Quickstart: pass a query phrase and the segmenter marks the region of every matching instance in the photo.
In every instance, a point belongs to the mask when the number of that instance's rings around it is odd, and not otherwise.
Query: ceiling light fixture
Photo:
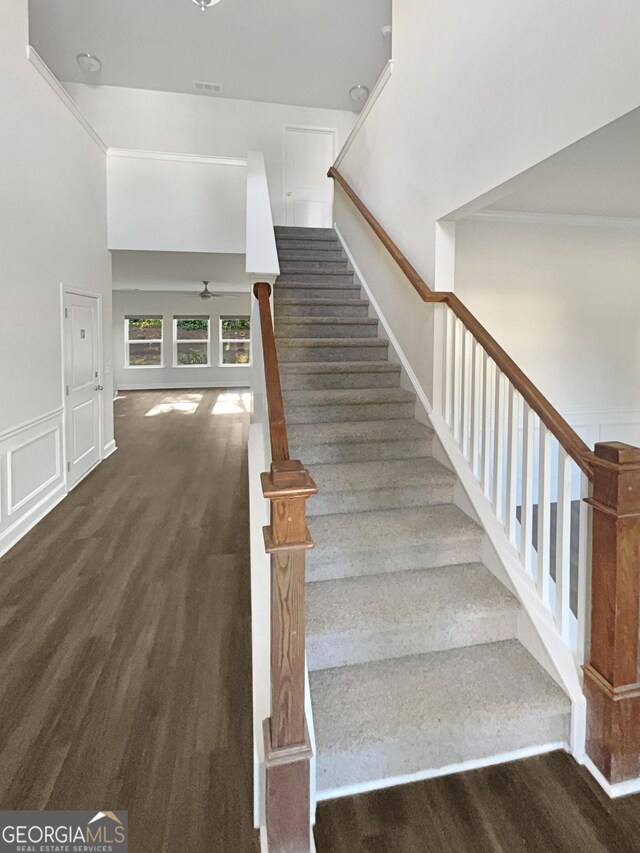
[[[79,66],[84,72],[91,73],[96,73],[100,71],[102,67],[101,61],[95,56],[88,53],[82,53],[77,56],[77,62]]]
[[[369,88],[361,84],[357,84],[350,89],[349,94],[351,99],[357,108],[361,109],[369,95]]]
[[[220,0],[192,0],[195,4],[199,6],[202,12],[206,11],[206,9],[220,2]]]

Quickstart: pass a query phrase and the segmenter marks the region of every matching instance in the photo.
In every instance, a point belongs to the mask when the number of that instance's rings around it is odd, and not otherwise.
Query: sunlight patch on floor
[[[152,407],[146,414],[145,417],[151,417],[162,414],[174,413],[189,414],[195,413],[204,394],[200,393],[184,392],[184,393],[168,395],[163,398],[161,402]]]
[[[249,413],[251,410],[251,392],[238,393],[234,392],[220,394],[212,410],[212,415],[238,414]]]

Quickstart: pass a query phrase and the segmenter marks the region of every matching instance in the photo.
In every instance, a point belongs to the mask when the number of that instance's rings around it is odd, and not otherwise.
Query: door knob
[[[101,385],[95,385],[94,388],[94,390],[98,391],[102,391],[103,390],[103,386]]]
[[[291,197],[292,196],[292,192],[290,191],[288,191],[287,194],[288,197]]]

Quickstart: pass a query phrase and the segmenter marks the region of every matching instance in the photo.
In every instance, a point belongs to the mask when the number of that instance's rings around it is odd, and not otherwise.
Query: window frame
[[[219,335],[219,366],[223,368],[248,368],[252,366],[253,357],[252,336],[251,319],[250,315],[245,315],[240,314],[236,315],[228,315],[220,316],[218,329]],[[223,336],[223,330],[222,323],[227,320],[249,320],[249,329],[250,335],[248,340],[249,346],[249,362],[245,364],[232,364],[224,363],[223,358],[223,348],[225,343],[241,343],[244,339],[225,339]]]
[[[174,315],[173,320],[173,367],[181,369],[186,368],[209,368],[212,366],[211,359],[211,315]],[[207,362],[195,364],[178,364],[178,344],[191,343],[202,343],[206,342],[203,338],[195,339],[186,338],[178,339],[178,332],[177,323],[181,320],[207,320],[207,336],[206,340]]]
[[[137,315],[125,315],[124,320],[124,363],[125,369],[155,369],[164,368],[164,317],[160,315],[154,315],[141,314]],[[130,363],[130,344],[159,343],[160,343],[160,363],[151,365],[139,365]],[[129,340],[129,320],[160,320],[160,339],[139,340]]]

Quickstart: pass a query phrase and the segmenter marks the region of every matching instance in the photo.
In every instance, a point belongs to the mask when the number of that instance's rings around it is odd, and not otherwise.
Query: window
[[[163,362],[163,322],[161,317],[155,316],[142,316],[134,317],[128,315],[125,319],[125,362],[127,367],[161,367]]]
[[[194,367],[210,365],[210,339],[209,330],[210,322],[209,317],[197,316],[174,317],[174,366]]]
[[[250,317],[220,317],[220,364],[224,366],[248,366],[251,362]]]

